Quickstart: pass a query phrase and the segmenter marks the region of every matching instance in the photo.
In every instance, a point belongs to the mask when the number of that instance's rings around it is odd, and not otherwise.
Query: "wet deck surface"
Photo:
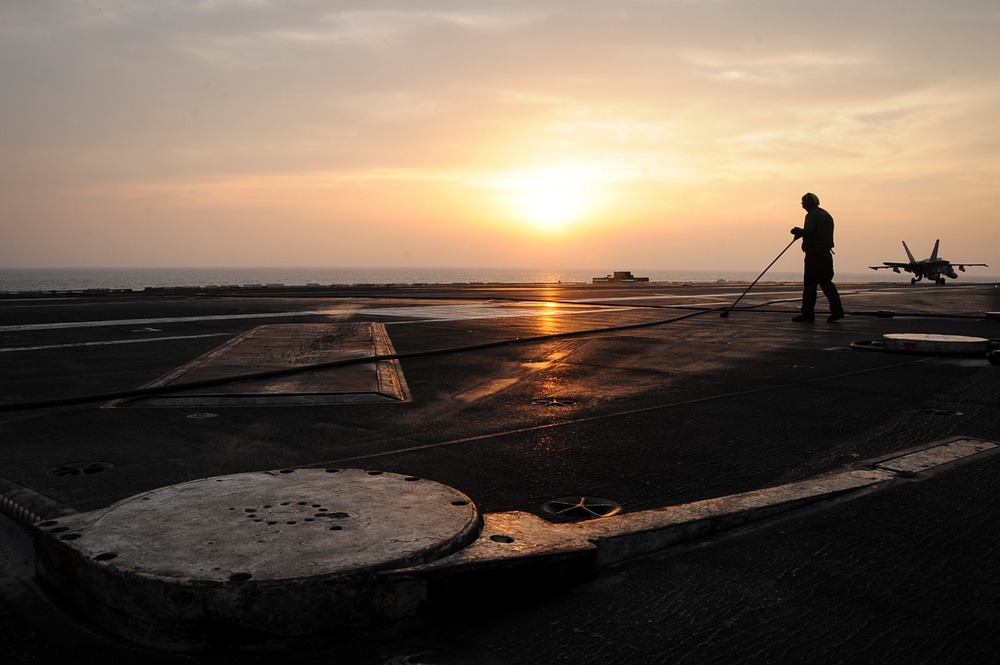
[[[543,515],[546,502],[571,496],[607,498],[630,513],[790,483],[956,435],[1000,441],[1000,369],[978,356],[917,355],[853,350],[851,344],[901,332],[1000,338],[1000,290],[988,285],[840,287],[849,316],[838,323],[795,324],[797,285],[758,285],[726,319],[719,316],[746,285],[649,286],[433,287],[216,292],[199,291],[0,299],[0,409],[3,451],[0,488],[43,517],[102,508],[141,492],[211,476],[293,467],[349,467],[420,476],[467,494],[484,513],[518,510]],[[832,505],[630,564],[568,591],[514,599],[493,588],[476,605],[439,618],[422,637],[309,647],[301,662],[374,662],[541,663],[790,662],[996,662],[1000,638],[998,456],[990,456],[847,503]],[[395,352],[407,399],[335,403],[115,403],[114,395],[152,385],[263,326],[360,323],[380,324]],[[4,524],[3,662],[41,662],[73,652],[77,662],[94,662],[133,649],[80,628],[75,618],[55,612],[32,582],[21,529]],[[372,382],[376,369],[358,365],[324,370],[323,391],[334,395]],[[250,371],[282,364],[280,357],[245,363]],[[54,625],[70,637],[63,645],[46,638]],[[326,359],[297,351],[288,363]],[[170,655],[142,656],[172,662]]]

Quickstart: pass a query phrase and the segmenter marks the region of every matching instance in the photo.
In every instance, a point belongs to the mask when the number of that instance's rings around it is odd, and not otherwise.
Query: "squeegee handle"
[[[753,287],[763,276],[799,238],[796,237],[783,249],[748,287],[729,307],[724,314],[727,314]]]
[[[758,282],[763,276],[781,257],[799,238],[793,238],[792,240],[775,258],[754,281],[751,285],[750,288]]]

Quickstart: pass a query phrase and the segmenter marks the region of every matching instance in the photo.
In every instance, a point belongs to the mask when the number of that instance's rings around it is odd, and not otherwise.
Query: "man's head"
[[[819,200],[818,196],[813,193],[807,193],[802,196],[801,203],[802,201],[802,207],[807,210],[811,210],[819,206]]]

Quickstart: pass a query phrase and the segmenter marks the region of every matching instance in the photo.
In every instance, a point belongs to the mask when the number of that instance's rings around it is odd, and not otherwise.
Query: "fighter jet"
[[[916,260],[904,241],[902,243],[910,262],[885,262],[880,266],[870,266],[872,270],[891,269],[898,274],[901,270],[912,273],[911,285],[921,280],[925,277],[939,285],[945,285],[945,276],[955,280],[958,276],[955,269],[965,272],[967,266],[978,266],[989,267],[983,263],[952,263],[938,256],[940,238],[935,243],[931,257],[923,260]]]

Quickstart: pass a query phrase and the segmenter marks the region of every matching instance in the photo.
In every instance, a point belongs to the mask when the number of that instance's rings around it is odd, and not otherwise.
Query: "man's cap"
[[[802,196],[802,203],[811,205],[818,206],[820,202],[818,196],[813,193],[807,193]]]

